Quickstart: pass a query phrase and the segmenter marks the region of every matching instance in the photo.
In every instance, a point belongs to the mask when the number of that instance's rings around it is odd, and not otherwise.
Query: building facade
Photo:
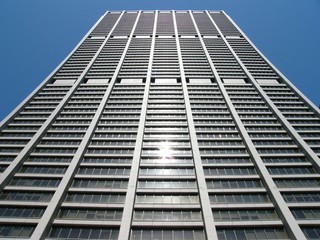
[[[152,239],[156,240],[249,239],[320,239],[320,114],[317,108],[270,63],[228,16],[222,11],[115,11],[104,14],[71,53],[0,125],[0,234],[1,238],[35,239]]]

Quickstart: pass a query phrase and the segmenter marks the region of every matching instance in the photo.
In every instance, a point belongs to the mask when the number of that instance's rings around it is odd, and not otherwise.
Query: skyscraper
[[[320,239],[320,111],[272,65],[223,11],[113,11],[103,15],[66,59],[0,124],[0,170],[0,236],[4,238],[14,237],[24,239],[158,239],[162,240],[179,239],[197,240],[208,239]]]

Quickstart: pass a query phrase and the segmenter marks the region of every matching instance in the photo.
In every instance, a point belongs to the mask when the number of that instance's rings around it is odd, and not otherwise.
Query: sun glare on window
[[[160,147],[159,149],[159,153],[160,157],[164,160],[171,159],[172,157],[172,149],[170,148],[170,144],[167,142],[163,142]]]

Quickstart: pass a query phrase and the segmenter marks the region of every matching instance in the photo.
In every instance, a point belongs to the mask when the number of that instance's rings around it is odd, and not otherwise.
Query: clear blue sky
[[[203,9],[224,10],[229,14],[256,45],[302,92],[318,106],[320,102],[320,75],[318,71],[320,67],[320,0],[0,0],[0,27],[1,31],[0,46],[0,120],[10,113],[68,54],[97,20],[106,10],[163,9]]]

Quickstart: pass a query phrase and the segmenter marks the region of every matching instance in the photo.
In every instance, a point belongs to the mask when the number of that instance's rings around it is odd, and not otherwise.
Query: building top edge
[[[205,9],[170,9],[172,10],[168,9],[133,9],[127,10],[129,9],[124,9],[122,10],[107,10],[106,13],[109,12],[124,12],[122,11],[129,12],[136,12],[140,11],[145,12],[151,12],[160,11],[158,12],[165,11],[169,12],[168,11],[172,12],[173,11],[177,12],[181,11],[205,11],[224,12],[224,10]]]

